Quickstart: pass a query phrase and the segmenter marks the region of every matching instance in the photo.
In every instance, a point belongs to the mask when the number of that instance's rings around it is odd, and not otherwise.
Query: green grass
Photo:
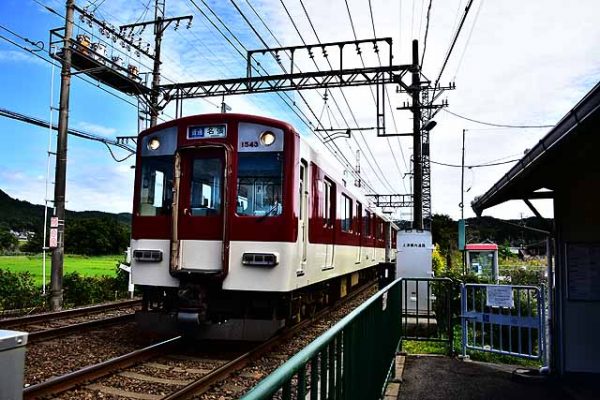
[[[492,353],[480,351],[475,351],[467,350],[467,353],[472,360],[500,364],[508,364],[536,368],[541,366],[539,361],[526,359],[517,357]],[[448,347],[445,343],[421,341],[411,341],[407,340],[402,342],[402,350],[410,354],[442,354],[446,355],[448,352]],[[454,326],[454,350],[457,355],[462,354],[461,345],[461,326]]]
[[[116,264],[124,259],[122,255],[92,256],[66,255],[64,262],[64,273],[78,272],[81,276],[97,276],[102,275],[115,276],[116,272]],[[42,255],[34,256],[0,256],[0,269],[9,270],[13,272],[29,272],[32,276],[36,284],[41,286],[42,282]],[[46,282],[49,283],[50,279],[51,258],[49,254],[46,257]]]

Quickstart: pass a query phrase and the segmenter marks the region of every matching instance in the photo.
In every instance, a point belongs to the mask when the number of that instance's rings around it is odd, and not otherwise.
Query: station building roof
[[[486,209],[510,200],[527,199],[554,198],[553,192],[575,175],[600,174],[600,83],[598,83],[530,150],[499,180],[483,195],[475,198],[471,205],[475,213],[479,216]]]

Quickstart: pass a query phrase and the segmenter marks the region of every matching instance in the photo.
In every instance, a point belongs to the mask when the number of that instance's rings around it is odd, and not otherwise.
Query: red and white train
[[[328,166],[327,158],[315,151],[289,124],[268,118],[239,114],[209,114],[182,118],[159,125],[141,133],[138,140],[132,231],[132,280],[144,293],[144,310],[138,314],[138,321],[147,329],[189,326],[202,338],[261,339],[270,335],[289,321],[299,320],[322,304],[343,296],[361,282],[374,278],[381,263],[392,261],[396,230],[394,225],[374,209],[354,185],[338,177],[340,173]]]

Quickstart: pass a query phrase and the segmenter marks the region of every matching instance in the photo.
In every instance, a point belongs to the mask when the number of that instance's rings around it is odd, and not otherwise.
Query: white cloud
[[[16,64],[29,63],[39,65],[46,65],[45,62],[31,54],[27,53],[23,51],[15,50],[0,50],[0,64]]]
[[[474,4],[442,79],[443,84],[455,79],[457,90],[446,93],[452,111],[475,119],[508,124],[554,124],[599,80],[600,26],[593,16],[600,13],[600,3],[594,0],[567,2],[560,0],[506,0],[497,2],[478,0]],[[164,45],[163,82],[239,77],[245,73],[245,62],[186,0],[174,0],[167,3],[169,16],[194,13],[194,24],[192,30],[166,31]],[[544,129],[516,130],[491,130],[441,112],[435,117],[439,125],[431,132],[431,159],[436,161],[454,164],[460,163],[461,131],[468,128],[466,164],[477,164],[517,154],[534,145],[548,130]],[[362,172],[380,193],[390,191],[378,176],[380,168],[395,191],[402,193],[410,183],[410,176],[403,177],[398,173],[397,162],[403,174],[410,167],[411,139],[390,139],[390,143],[368,131],[351,139],[338,139],[335,143],[350,162],[354,163],[356,149],[361,149]],[[410,63],[410,39],[421,37],[420,50],[425,29],[426,0],[377,0],[372,3],[378,37],[394,37],[394,64]],[[132,174],[122,170],[86,171],[101,183],[91,185],[79,174],[69,185],[71,206],[106,209],[108,203],[130,209]],[[430,79],[435,79],[450,43],[456,24],[464,9],[465,0],[433,2],[423,73]],[[330,123],[326,109],[322,119],[326,126],[355,127],[375,125],[375,107],[368,88],[344,89],[349,106],[336,88],[327,102],[333,112]],[[304,0],[321,41],[347,40],[353,38],[344,1]],[[460,189],[460,169],[432,164],[432,196],[434,212],[451,214],[455,218],[459,215]],[[290,121],[295,119],[289,108],[275,95],[231,96],[224,100],[237,112],[259,114]],[[300,39],[278,0],[251,0],[253,4],[284,46],[301,44]],[[510,165],[467,170],[466,182],[471,189],[465,194],[466,215],[473,215],[468,205],[474,196],[482,194],[509,169]],[[145,1],[114,0],[103,4],[99,14],[117,24],[134,21],[141,16]],[[211,5],[248,48],[262,47],[228,2],[209,1]],[[373,36],[367,1],[349,0],[358,38],[369,38]],[[286,1],[289,11],[307,43],[315,43],[316,39],[298,1]],[[386,108],[388,132],[411,130],[412,116],[408,111],[394,111],[397,129],[392,122],[390,110]],[[532,215],[524,204],[497,207],[490,211],[500,217],[519,217],[521,213]],[[216,107],[202,100],[185,102],[184,115],[217,111]],[[322,91],[302,91],[315,114],[320,115],[323,109]],[[78,127],[104,135],[114,135],[116,128],[81,122]],[[244,3],[240,1],[240,5],[269,44],[275,46],[274,41]],[[314,122],[314,117],[298,94],[290,94],[298,109]],[[404,95],[396,94],[391,85],[388,89],[393,109],[409,99]],[[483,4],[467,48],[463,51],[479,5]],[[303,70],[315,70],[310,60],[296,60]],[[365,63],[373,65],[377,60],[364,49]],[[305,126],[297,123],[295,127],[307,136],[312,136]],[[317,51],[319,68],[325,68],[327,64]],[[63,7],[63,1],[53,0],[52,5]],[[165,111],[174,116],[173,105]],[[332,53],[330,58],[336,66],[336,56]],[[211,99],[212,103],[219,104],[222,99]],[[69,167],[70,172],[83,166]],[[401,157],[400,141],[405,158]]]
[[[79,129],[86,132],[98,135],[107,137],[114,136],[117,130],[115,128],[93,123],[82,121],[80,121],[75,124],[75,128]]]

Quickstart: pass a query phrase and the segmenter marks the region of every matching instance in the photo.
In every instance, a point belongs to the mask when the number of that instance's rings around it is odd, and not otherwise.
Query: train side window
[[[335,192],[335,186],[330,180],[326,179],[323,182],[323,199],[324,197],[322,214],[324,219],[324,226],[331,227],[333,226],[335,212],[334,205],[333,201]]]
[[[342,210],[342,214],[341,227],[342,231],[346,232],[350,232],[352,229],[352,201],[349,197],[342,193],[342,205],[341,203]]]
[[[358,234],[360,234],[362,230],[361,228],[362,218],[363,218],[362,213],[362,205],[361,203],[357,201],[356,203],[356,207],[355,226],[354,231]]]
[[[298,201],[299,219],[302,220],[304,219],[304,210],[303,205],[304,197],[304,193],[306,190],[306,184],[305,180],[306,168],[305,162],[303,159],[300,165],[299,176],[299,192]]]
[[[170,215],[172,204],[172,193],[174,160],[172,156],[156,156],[154,157],[143,157],[142,160],[140,193],[139,216],[145,216]]]
[[[363,218],[363,236],[367,237],[370,236],[370,223],[371,223],[370,219],[371,213],[367,210]]]

